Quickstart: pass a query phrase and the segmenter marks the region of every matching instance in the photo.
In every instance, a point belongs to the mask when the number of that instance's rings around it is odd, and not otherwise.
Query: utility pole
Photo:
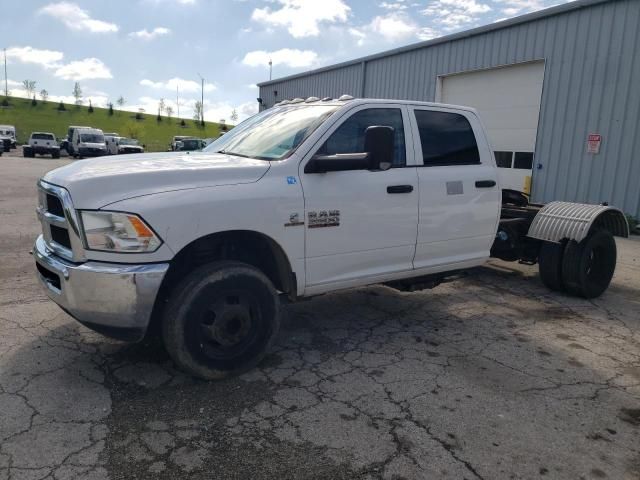
[[[272,60],[270,57],[269,62],[269,79],[271,82],[272,78]]]
[[[203,126],[204,124],[204,78],[198,73],[197,73],[201,80],[201,122]]]
[[[7,70],[7,65],[6,52],[6,48],[3,49],[4,53],[4,62],[5,90],[5,97],[8,97],[8,89]]]
[[[179,103],[179,87],[180,86],[176,85],[176,100],[177,114],[177,118],[180,118]]]

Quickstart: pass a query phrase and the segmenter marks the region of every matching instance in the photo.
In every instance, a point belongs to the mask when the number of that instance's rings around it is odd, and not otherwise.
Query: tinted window
[[[365,130],[371,126],[388,126],[394,128],[394,156],[392,164],[396,167],[406,165],[406,153],[404,132],[401,109],[378,108],[361,110],[350,117],[334,132],[317,153],[325,154],[360,153],[364,152]]]
[[[53,135],[44,133],[35,133],[31,135],[33,139],[48,140],[52,140],[54,139]]]
[[[519,169],[527,169],[531,171],[533,163],[533,156],[534,156],[532,152],[515,152],[514,161],[514,168]]]
[[[470,124],[464,116],[454,113],[420,110],[416,110],[415,114],[418,126],[423,155],[424,166],[480,164],[480,158],[474,134]]]
[[[511,164],[512,160],[513,152],[499,151],[495,151],[494,153],[497,167],[502,168],[511,168]]]

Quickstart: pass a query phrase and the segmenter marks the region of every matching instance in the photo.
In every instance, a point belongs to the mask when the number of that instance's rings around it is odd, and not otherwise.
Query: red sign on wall
[[[600,134],[589,134],[587,144],[587,153],[593,154],[597,154],[599,153],[602,137]]]

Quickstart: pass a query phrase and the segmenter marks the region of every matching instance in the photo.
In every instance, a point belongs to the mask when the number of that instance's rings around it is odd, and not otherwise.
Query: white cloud
[[[272,61],[274,66],[279,65],[284,65],[292,68],[305,67],[309,67],[317,62],[318,56],[316,52],[309,50],[302,50],[286,48],[271,52],[259,50],[248,52],[242,60],[243,64],[254,67],[262,66],[266,68],[270,60]]]
[[[320,31],[319,24],[324,23],[332,23],[345,22],[351,9],[343,0],[274,0],[279,4],[279,8],[273,8],[267,7],[254,9],[251,18],[257,22],[275,27],[285,27],[294,38],[299,38],[319,35]]]
[[[501,12],[508,17],[514,16],[542,9],[548,7],[540,0],[495,0],[496,4],[503,5]]]
[[[417,25],[404,15],[394,13],[384,16],[378,16],[373,19],[370,25],[370,29],[374,32],[382,36],[386,39],[392,41],[396,41],[416,35],[418,29]]]
[[[101,60],[95,58],[88,58],[78,61],[73,61],[67,64],[59,66],[54,73],[55,76],[63,79],[76,81],[88,79],[108,79],[113,78],[109,69]]]
[[[8,61],[15,60],[22,63],[30,63],[39,65],[47,68],[56,67],[63,58],[64,54],[58,51],[41,49],[36,49],[30,46],[26,46],[24,47],[14,47],[8,48],[6,52]]]
[[[88,31],[94,33],[100,33],[117,32],[119,28],[116,24],[91,18],[88,12],[75,3],[63,1],[62,2],[52,3],[41,8],[39,12],[50,16],[59,20],[71,30],[84,31]]]
[[[409,7],[408,6],[405,2],[405,0],[399,0],[391,2],[384,1],[379,4],[379,7],[387,10],[394,11],[405,10]]]
[[[150,31],[146,30],[148,29],[143,29],[138,31],[129,33],[129,37],[145,40],[152,40],[158,37],[170,34],[171,30],[165,27],[157,27]]]
[[[479,3],[475,0],[436,0],[420,13],[426,16],[431,17],[435,19],[444,26],[445,30],[454,30],[462,27],[479,20],[480,15],[491,11],[491,7],[487,4],[483,3]],[[516,1],[528,1],[526,0],[513,0]]]
[[[140,80],[140,85],[148,87],[152,89],[161,90],[168,90],[175,92],[178,87],[180,92],[191,93],[196,92],[200,92],[201,88],[201,83],[193,80],[187,80],[177,77],[164,81],[154,81],[147,79]],[[217,89],[215,84],[205,82],[204,89],[205,92],[211,92]]]

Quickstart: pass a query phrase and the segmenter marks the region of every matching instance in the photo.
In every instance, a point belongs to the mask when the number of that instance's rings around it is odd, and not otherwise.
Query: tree
[[[169,105],[168,104],[165,108],[165,111],[168,119],[170,119],[172,116],[173,112],[173,108]]]
[[[145,111],[145,109],[141,108],[139,108],[138,111],[135,116],[136,120],[142,120],[144,119],[143,114]]]
[[[200,122],[200,121],[202,117],[203,110],[203,106],[201,101],[195,101],[194,105],[193,114],[193,118],[196,122]]]
[[[35,95],[36,85],[36,81],[26,79],[26,80],[23,81],[23,86],[26,92],[28,97],[30,98]]]
[[[236,109],[233,109],[230,117],[231,121],[235,124],[236,123],[238,119],[238,115]]]
[[[57,108],[58,111],[66,111],[66,108],[63,102],[61,100]]]
[[[158,115],[161,115],[166,109],[166,104],[164,98],[162,98],[159,100],[158,109]]]
[[[32,106],[36,106],[37,104],[36,98],[34,93],[31,103]]]
[[[93,113],[94,112],[94,108],[93,110],[91,99],[89,99],[89,106],[88,111],[89,113]]]
[[[78,106],[82,104],[83,102],[82,98],[83,94],[79,82],[75,82],[74,88],[72,92],[73,97],[74,96],[75,100],[75,104]]]
[[[113,116],[114,112],[113,108],[113,104],[114,103],[110,102],[108,104],[108,114],[109,116]]]
[[[49,95],[47,90],[46,89],[42,89],[40,92],[40,96],[42,100],[46,102],[48,99]]]
[[[116,102],[120,108],[121,109],[122,109],[126,102],[125,98],[121,95],[117,100],[117,102]]]

